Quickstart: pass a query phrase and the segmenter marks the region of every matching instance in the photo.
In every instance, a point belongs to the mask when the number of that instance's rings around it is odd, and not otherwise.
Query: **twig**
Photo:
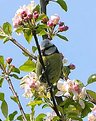
[[[25,53],[32,59],[37,60],[37,57],[33,55],[25,48],[13,38],[10,38],[11,43],[12,42],[17,46]]]
[[[42,57],[39,44],[38,41],[38,37],[37,39],[36,33],[32,34],[34,35],[34,37],[38,50],[39,56],[40,56],[39,60],[42,66],[44,71],[45,71],[46,79],[49,86],[50,88],[51,86],[50,91],[51,96],[53,103],[54,107],[53,108],[57,115],[57,116],[61,117],[60,116],[56,103],[56,100],[54,94],[53,95],[52,84],[50,82],[49,78],[48,80],[48,75],[47,75],[44,63]],[[40,0],[41,12],[42,13],[48,14],[47,13],[47,9],[46,11],[47,5],[49,2],[49,0]],[[45,35],[41,37],[44,39],[49,38],[47,37],[49,36]]]
[[[46,78],[48,85],[50,88],[50,92],[53,103],[54,107],[53,108],[57,115],[57,116],[61,117],[60,116],[56,103],[55,99],[52,88],[52,85],[49,80],[48,76],[46,72],[45,66],[42,58],[40,47],[38,41],[38,39],[34,30],[33,34],[37,48],[38,48],[39,58],[39,60],[45,73]]]
[[[18,103],[17,103],[21,113],[23,120],[23,121],[27,121],[26,116],[24,112],[23,108],[21,104],[18,96],[15,90],[11,81],[11,80],[8,75],[5,75],[5,79],[6,79],[9,85],[9,87],[12,92],[14,96],[15,97],[16,97]]]
[[[47,11],[46,7],[49,2],[49,0],[40,0],[41,12],[41,13],[45,13],[47,16]],[[48,38],[48,37],[47,33],[46,35],[43,35],[42,38],[44,39]],[[47,29],[44,30],[47,31]]]

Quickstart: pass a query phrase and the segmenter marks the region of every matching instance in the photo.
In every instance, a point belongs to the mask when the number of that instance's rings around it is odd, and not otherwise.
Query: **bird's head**
[[[43,55],[50,55],[54,53],[59,53],[57,47],[52,43],[51,43],[49,39],[46,39],[42,41],[40,47],[42,54]]]

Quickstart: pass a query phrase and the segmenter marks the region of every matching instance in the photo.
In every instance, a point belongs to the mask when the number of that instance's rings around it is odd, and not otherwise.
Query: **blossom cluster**
[[[62,32],[68,30],[68,26],[66,26],[65,27],[64,22],[58,22],[60,21],[60,17],[56,14],[55,14],[51,16],[47,23],[47,24],[49,27],[53,27],[57,25],[59,25],[58,30],[58,32]]]
[[[47,116],[42,120],[45,121],[52,121],[55,116],[57,116],[55,112],[54,111],[50,113],[47,113]]]
[[[31,1],[31,3],[27,5],[25,5],[21,7],[17,10],[15,15],[13,19],[11,20],[13,20],[13,24],[14,28],[16,28],[21,25],[25,22],[26,22],[31,19],[34,18],[35,20],[38,16],[39,15],[37,11],[34,11],[33,13],[33,11],[36,6],[35,2],[33,1]]]
[[[25,93],[23,95],[28,98],[31,98],[33,95],[34,91],[38,90],[38,89],[40,85],[40,83],[41,82],[37,81],[36,73],[32,72],[22,78],[21,81],[21,89],[22,87],[25,91]]]
[[[93,107],[95,108],[93,108],[91,113],[89,114],[88,115],[88,121],[96,121],[96,106]]]
[[[80,105],[81,105],[82,109],[86,108],[85,107],[85,105],[83,101],[86,97],[86,88],[85,87],[81,87],[79,83],[75,80],[71,80],[69,79],[66,81],[60,81],[57,83],[57,87],[59,91],[56,93],[56,96],[63,96],[63,94],[65,98],[68,97],[72,97],[74,101],[78,100]]]

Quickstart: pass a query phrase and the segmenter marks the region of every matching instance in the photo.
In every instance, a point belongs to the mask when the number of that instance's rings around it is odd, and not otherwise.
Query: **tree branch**
[[[16,45],[18,47],[25,53],[32,59],[37,60],[37,57],[33,55],[25,48],[13,38],[10,38],[10,41]]]
[[[54,107],[53,108],[57,115],[57,116],[61,117],[60,116],[56,103],[56,100],[54,94],[53,95],[52,84],[50,82],[49,78],[48,80],[48,75],[47,75],[44,63],[42,57],[40,47],[38,41],[38,39],[36,35],[36,32],[34,32],[33,36],[34,34],[34,40],[35,38],[36,45],[38,49],[39,56],[40,56],[39,60],[42,66],[44,71],[45,71],[46,79],[49,86],[50,88],[51,86],[50,91],[51,96],[53,103]],[[40,0],[41,12],[42,13],[43,13],[47,14],[47,10],[46,9],[47,5],[49,2],[49,0]],[[45,35],[41,37],[44,39],[49,38],[47,37],[49,36]]]
[[[8,75],[5,75],[5,79],[6,79],[9,85],[9,87],[11,91],[14,96],[15,98],[16,96],[18,106],[22,116],[23,120],[23,121],[27,121],[26,116],[24,112],[23,108],[21,104],[18,96],[15,90],[11,81],[11,80]]]
[[[49,2],[49,0],[40,0],[41,12],[42,13],[43,13],[47,14],[47,10],[46,7]],[[43,35],[42,38],[44,39],[48,38],[48,37],[47,33],[46,35]],[[47,31],[46,28],[45,31]]]
[[[34,30],[33,34],[37,48],[38,48],[39,58],[39,60],[45,73],[46,78],[48,85],[50,88],[50,92],[53,103],[54,107],[53,108],[57,115],[58,116],[60,117],[60,115],[57,107],[55,98],[53,93],[52,86],[52,85],[49,80],[45,67],[42,57],[40,47],[38,41],[38,39],[36,35],[36,32]]]

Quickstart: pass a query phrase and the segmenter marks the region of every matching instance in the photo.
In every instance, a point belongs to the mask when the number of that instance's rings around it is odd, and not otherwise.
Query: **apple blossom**
[[[74,101],[79,100],[79,104],[80,104],[83,110],[85,107],[85,105],[83,99],[87,98],[86,97],[86,89],[84,86],[83,88],[78,84],[80,83],[78,83],[74,80],[67,79],[67,81],[59,81],[57,84],[57,89],[59,90],[56,94],[56,96],[60,96],[64,95],[66,97],[72,97]]]
[[[33,18],[36,19],[38,18],[39,14],[37,11],[34,11],[33,14]]]
[[[68,26],[67,26],[61,25],[63,26],[59,26],[58,31],[60,32],[67,31],[68,30]]]
[[[50,113],[47,113],[47,116],[42,120],[45,121],[52,121],[55,116],[57,116],[55,112],[54,111]]]
[[[58,23],[60,19],[60,17],[56,14],[54,15],[52,15],[49,20],[50,22],[51,20],[54,25],[58,24]]]
[[[53,27],[54,25],[52,21],[48,21],[47,24],[49,27]]]
[[[21,85],[20,83],[22,89],[23,88],[25,91],[24,96],[27,97],[32,97],[33,96],[32,91],[38,90],[39,86],[40,86],[40,82],[38,81],[37,80],[36,73],[32,72],[22,78],[21,81]]]
[[[25,5],[21,7],[17,10],[15,15],[13,19],[12,18],[14,28],[16,28],[20,26],[20,24],[21,26],[24,21],[25,21],[25,22],[32,18],[32,14],[34,9],[36,6],[34,1],[30,1],[32,2],[28,5]]]
[[[88,121],[96,121],[96,107],[95,105],[93,109],[92,107],[92,111],[89,115],[88,113]]]
[[[12,61],[12,58],[8,57],[6,60],[6,61],[9,65]]]

